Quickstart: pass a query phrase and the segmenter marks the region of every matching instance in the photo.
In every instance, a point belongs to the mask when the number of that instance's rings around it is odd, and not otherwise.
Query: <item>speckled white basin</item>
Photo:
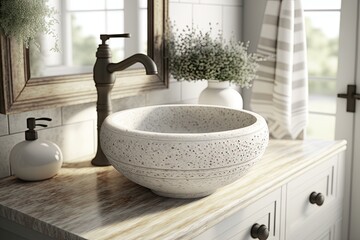
[[[211,194],[218,188],[228,184],[238,179],[246,173],[248,169],[256,163],[263,154],[268,143],[268,127],[262,116],[252,112],[222,107],[201,105],[161,105],[156,106],[137,108],[118,112],[108,116],[102,125],[100,139],[103,151],[112,165],[130,180],[150,189],[157,194],[162,196],[180,198],[194,198],[201,197]]]

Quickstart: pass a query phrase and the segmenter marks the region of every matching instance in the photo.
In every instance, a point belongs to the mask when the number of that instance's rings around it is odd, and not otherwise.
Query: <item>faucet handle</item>
[[[113,38],[129,38],[131,37],[130,33],[126,33],[122,34],[101,34],[100,37],[101,41],[102,39],[102,44],[105,44],[108,39]]]

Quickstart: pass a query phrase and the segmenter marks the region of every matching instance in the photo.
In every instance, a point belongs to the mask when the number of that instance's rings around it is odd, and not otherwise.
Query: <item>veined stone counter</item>
[[[89,162],[85,162],[73,164],[64,164],[59,174],[51,179],[39,182],[24,182],[12,177],[5,178],[0,180],[0,216],[4,218],[55,239],[178,239],[190,239],[237,211],[247,206],[316,165],[321,163],[345,149],[346,141],[301,141],[271,140],[262,160],[253,167],[247,175],[235,182],[220,189],[210,196],[198,199],[188,200],[166,198],[157,196],[147,189],[130,182],[112,167],[92,167]]]

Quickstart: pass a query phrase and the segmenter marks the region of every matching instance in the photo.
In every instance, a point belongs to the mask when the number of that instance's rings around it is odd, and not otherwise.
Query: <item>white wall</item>
[[[95,103],[34,111],[6,116],[0,114],[0,178],[5,177],[10,175],[9,156],[10,151],[15,144],[23,140],[27,117],[49,117],[53,119],[48,128],[39,131],[39,138],[50,140],[58,144],[63,152],[65,162],[71,162],[81,160],[88,160],[92,158],[95,153],[96,147],[96,114]],[[240,39],[241,35],[241,24],[242,0],[170,0],[169,10],[171,19],[177,22],[179,26],[193,23],[201,28],[205,28],[209,22],[215,23],[219,23],[226,36],[233,35]],[[206,85],[206,82],[189,83],[191,82],[178,82],[172,78],[169,89],[152,91],[135,96],[113,101],[113,110],[117,111],[129,108],[168,103],[195,103],[199,94]]]
[[[250,41],[251,45],[250,43],[249,51],[254,52],[256,51],[256,49],[258,42],[260,34],[263,17],[265,10],[266,4],[266,0],[244,0],[243,6],[244,8],[243,14],[243,18],[247,21],[243,21],[242,36],[242,40],[245,41]]]
[[[266,4],[266,0],[244,0],[243,7],[243,19],[246,19],[246,21],[243,21],[242,36],[242,41],[250,41],[250,45],[249,50],[251,52],[256,52],[257,47],[260,34],[263,17],[265,10]],[[242,95],[244,102],[244,109],[250,109],[249,104],[251,92],[250,90],[243,89]]]

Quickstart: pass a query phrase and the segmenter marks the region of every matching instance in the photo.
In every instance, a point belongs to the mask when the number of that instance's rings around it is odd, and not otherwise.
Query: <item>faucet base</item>
[[[105,155],[100,148],[100,151],[98,148],[98,150],[95,157],[92,159],[91,164],[95,166],[109,166],[111,165]]]

